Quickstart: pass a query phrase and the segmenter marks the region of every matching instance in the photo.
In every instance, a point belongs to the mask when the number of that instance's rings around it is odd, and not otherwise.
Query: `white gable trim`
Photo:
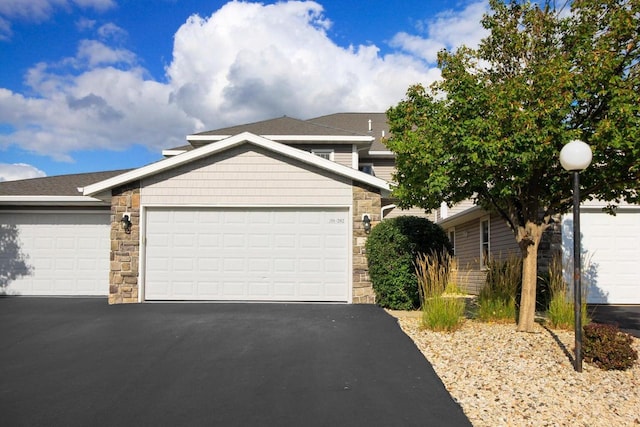
[[[133,181],[148,177],[176,167],[229,149],[247,143],[252,144],[297,160],[302,162],[369,185],[382,190],[383,197],[389,196],[390,188],[386,181],[359,171],[319,157],[305,151],[294,148],[248,132],[243,133],[230,137],[215,144],[209,144],[182,154],[122,174],[111,178],[85,187],[83,194],[87,197],[124,184]]]

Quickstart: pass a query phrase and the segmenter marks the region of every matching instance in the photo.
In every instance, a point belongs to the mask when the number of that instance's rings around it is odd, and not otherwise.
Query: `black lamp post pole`
[[[573,251],[574,273],[574,297],[575,349],[575,370],[582,373],[582,315],[581,311],[582,305],[581,278],[581,246],[580,242],[581,238],[580,231],[580,198],[579,194],[580,190],[579,171],[573,171],[573,240],[574,244]]]

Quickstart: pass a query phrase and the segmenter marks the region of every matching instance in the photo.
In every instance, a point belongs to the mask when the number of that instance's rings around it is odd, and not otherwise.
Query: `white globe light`
[[[579,171],[585,169],[590,165],[592,158],[592,152],[590,146],[584,142],[579,140],[574,140],[564,145],[560,153],[560,162],[563,168],[568,171]]]

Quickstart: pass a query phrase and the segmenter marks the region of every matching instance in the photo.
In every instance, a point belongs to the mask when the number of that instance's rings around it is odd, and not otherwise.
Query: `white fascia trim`
[[[216,144],[209,144],[190,151],[179,156],[175,156],[122,174],[111,178],[85,187],[83,192],[84,196],[90,196],[125,183],[141,179],[208,156],[245,143],[250,143],[281,154],[334,173],[365,183],[382,190],[383,197],[387,196],[390,191],[389,183],[381,179],[329,160],[323,159],[308,152],[282,144],[266,138],[248,132],[244,132],[226,139]]]
[[[184,153],[188,151],[186,150],[176,150],[169,149],[165,150],[162,150],[161,154],[166,157],[170,157],[179,155]]]
[[[437,221],[435,222],[444,228],[454,227],[455,226],[478,218],[482,216],[486,215],[486,211],[478,205],[472,207],[448,217],[448,218]]]
[[[395,154],[391,151],[369,151],[368,154],[372,156],[389,157],[395,157]]]
[[[67,206],[106,206],[110,205],[101,200],[86,196],[0,196],[0,205],[38,205],[49,206],[53,205],[60,206],[62,205]]]
[[[292,141],[315,142],[361,142],[366,143],[374,141],[374,138],[370,136],[350,136],[328,135],[260,135],[263,137],[275,141]],[[232,135],[187,135],[187,141],[212,141],[210,142],[220,141],[232,137]]]

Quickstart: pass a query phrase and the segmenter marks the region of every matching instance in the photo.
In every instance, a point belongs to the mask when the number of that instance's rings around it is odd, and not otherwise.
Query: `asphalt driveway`
[[[0,298],[0,418],[5,426],[29,425],[66,426],[203,426],[470,426],[469,421],[447,392],[429,364],[392,317],[374,305],[242,304],[143,304],[108,306],[105,299]]]

